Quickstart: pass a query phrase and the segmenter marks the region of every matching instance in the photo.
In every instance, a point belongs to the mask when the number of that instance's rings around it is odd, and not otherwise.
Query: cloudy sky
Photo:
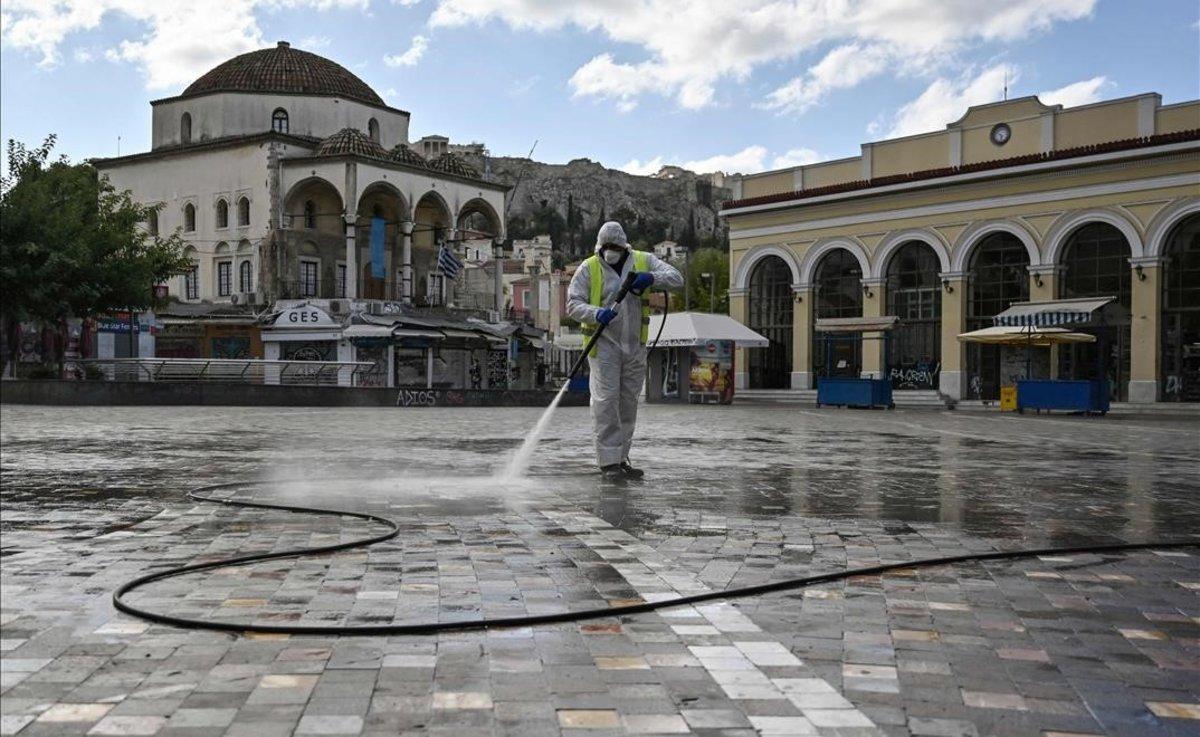
[[[974,104],[1001,100],[1006,79],[1010,96],[1038,94],[1044,102],[1071,105],[1157,90],[1167,103],[1200,97],[1200,25],[1196,0],[223,0],[3,0],[0,53],[0,135],[33,144],[50,132],[59,134],[60,150],[73,158],[115,155],[149,148],[150,100],[176,94],[195,78],[227,57],[282,41],[332,58],[358,74],[392,105],[412,111],[412,138],[439,132],[461,142],[483,140],[496,155],[524,155],[537,139],[536,159],[560,162],[583,156],[640,174],[670,162],[696,169],[749,172],[857,154],[860,142],[938,129]]]

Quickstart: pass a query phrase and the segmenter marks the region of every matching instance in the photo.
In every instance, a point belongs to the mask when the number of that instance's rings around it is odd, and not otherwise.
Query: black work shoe
[[[601,467],[600,472],[603,480],[608,481],[624,481],[626,477],[625,472],[620,464],[613,464]]]
[[[635,479],[641,479],[646,473],[642,470],[634,467],[627,461],[625,461],[620,464],[620,469],[627,477]]]

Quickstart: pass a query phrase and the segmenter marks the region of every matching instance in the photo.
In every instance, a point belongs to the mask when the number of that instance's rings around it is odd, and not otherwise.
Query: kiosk
[[[646,389],[647,401],[704,404],[731,404],[734,398],[735,348],[761,348],[769,345],[768,339],[726,315],[696,312],[684,312],[667,314],[665,326],[661,315],[652,316],[648,331],[650,338],[649,374]]]
[[[889,333],[899,321],[895,316],[839,318],[817,319],[813,330],[824,335],[826,360],[826,375],[819,377],[817,384],[817,406],[828,405],[862,408],[894,408],[891,382],[886,364]],[[839,341],[862,343],[867,340],[882,340],[884,366],[879,377],[843,377],[833,376],[833,345]]]
[[[1024,347],[1026,352],[1025,378],[1017,381],[1016,411],[1033,410],[1059,410],[1075,412],[1106,414],[1110,406],[1110,389],[1103,361],[1107,353],[1107,342],[1104,337],[1109,318],[1108,311],[1117,307],[1114,296],[1015,303],[993,318],[994,326],[958,335],[960,341],[987,343]],[[1097,342],[1097,336],[1082,332],[1075,332],[1063,326],[1085,324],[1098,328],[1101,336],[1094,379],[1071,379],[1033,378],[1032,373],[1032,350],[1036,347]]]

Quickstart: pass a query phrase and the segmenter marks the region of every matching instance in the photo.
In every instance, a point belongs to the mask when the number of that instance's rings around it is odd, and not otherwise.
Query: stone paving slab
[[[1200,555],[1194,550],[1063,556],[898,571],[792,592],[570,624],[404,638],[232,635],[151,625],[113,612],[109,599],[116,585],[153,567],[350,539],[368,528],[354,520],[231,508],[183,500],[178,481],[227,480],[280,463],[271,451],[256,460],[213,458],[212,448],[232,448],[217,428],[132,454],[107,483],[45,479],[48,459],[87,469],[74,454],[113,452],[122,432],[79,449],[25,428],[48,415],[3,418],[3,564],[0,568],[0,734],[320,735],[590,735],[609,734],[782,735],[1195,734],[1200,732]],[[677,412],[651,412],[645,425],[681,456],[656,483],[611,490],[585,475],[540,475],[506,495],[446,482],[466,445],[425,466],[427,475],[326,484],[311,481],[232,489],[230,494],[372,510],[401,522],[401,536],[385,544],[332,556],[283,560],[171,579],[135,595],[137,602],[180,615],[248,622],[354,624],[508,616],[620,605],[884,562],[988,550],[1195,532],[1198,467],[1189,428],[1156,422],[1113,439],[1090,424],[1021,422],[1019,431],[903,414],[819,413],[811,433],[790,412],[725,415],[741,436],[699,443],[707,464],[692,449]],[[1041,435],[1068,428],[1076,445],[1035,460],[1040,477],[1027,483],[1005,469]],[[854,452],[795,454],[793,433],[856,445]],[[360,429],[341,440],[362,456],[354,475],[369,476],[377,449]],[[169,467],[132,486],[124,480],[157,452]],[[105,421],[127,435],[147,419],[127,410]],[[429,462],[433,440],[415,443],[404,463]],[[573,447],[569,431],[546,448],[552,461]],[[284,413],[283,426],[309,433],[307,415]]]

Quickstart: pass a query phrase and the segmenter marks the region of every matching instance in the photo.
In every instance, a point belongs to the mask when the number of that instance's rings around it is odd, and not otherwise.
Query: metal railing
[[[90,359],[79,362],[98,369],[106,381],[201,382],[215,382],[257,384],[318,385],[374,385],[373,377],[365,384],[360,383],[359,378],[378,372],[378,366],[372,362],[241,359],[167,358],[121,358],[117,359]]]

